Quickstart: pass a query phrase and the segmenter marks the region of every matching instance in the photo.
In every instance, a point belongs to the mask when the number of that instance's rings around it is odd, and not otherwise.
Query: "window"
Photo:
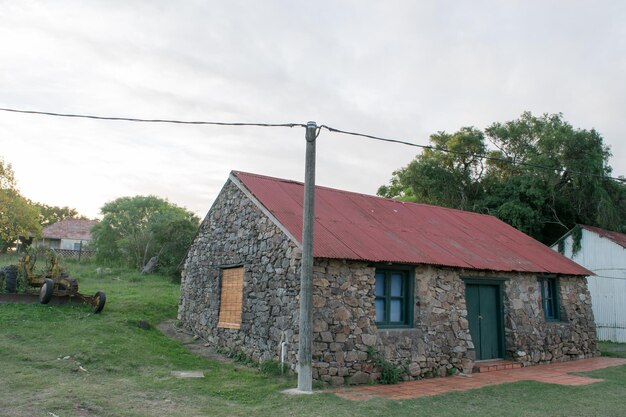
[[[377,270],[375,276],[375,298],[376,324],[380,327],[409,327],[412,323],[412,287],[410,279],[410,274],[408,270]]]
[[[74,250],[78,251],[81,250],[82,242],[74,242],[73,245]]]
[[[555,321],[560,319],[559,309],[558,288],[558,280],[554,277],[544,277],[539,279],[544,313],[545,319]]]
[[[244,267],[226,269],[222,270],[221,283],[221,293],[219,315],[218,327],[223,328],[239,329],[241,324],[242,314],[243,284]]]

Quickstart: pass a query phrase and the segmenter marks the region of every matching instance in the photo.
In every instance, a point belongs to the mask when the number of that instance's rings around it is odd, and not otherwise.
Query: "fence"
[[[60,256],[64,258],[72,259],[85,260],[91,259],[95,256],[96,252],[92,250],[83,250],[61,249],[54,249],[55,252]]]

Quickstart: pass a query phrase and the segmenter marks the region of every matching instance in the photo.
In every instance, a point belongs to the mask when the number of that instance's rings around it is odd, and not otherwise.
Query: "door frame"
[[[506,359],[506,347],[504,321],[504,286],[505,282],[509,278],[500,278],[496,277],[484,278],[476,276],[463,276],[461,278],[464,283],[466,288],[467,284],[478,285],[488,285],[497,287],[497,312],[498,332],[497,336],[499,341],[499,348],[501,355],[501,359]],[[480,361],[476,357],[474,361]],[[468,323],[469,325],[469,317],[467,317]],[[467,299],[466,302],[466,311],[467,309]],[[466,291],[463,296],[466,297]],[[474,341],[470,331],[473,343]]]

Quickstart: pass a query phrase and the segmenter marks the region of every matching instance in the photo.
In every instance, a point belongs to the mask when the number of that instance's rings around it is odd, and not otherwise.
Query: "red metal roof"
[[[574,275],[593,275],[591,272],[507,224],[492,216],[428,205],[404,202],[323,187],[316,185],[314,236],[314,257],[414,264],[428,264],[484,270],[569,274]],[[294,237],[302,238],[303,198],[304,185],[299,182],[234,171],[233,173],[244,185],[278,220]]]
[[[584,225],[579,225],[583,228],[593,232],[600,236],[608,239],[625,248],[626,248],[626,234],[616,232],[603,229],[596,227]]]

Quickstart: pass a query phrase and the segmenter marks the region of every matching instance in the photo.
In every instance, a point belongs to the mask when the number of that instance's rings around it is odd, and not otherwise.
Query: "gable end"
[[[239,188],[241,192],[253,202],[259,209],[262,213],[268,217],[273,224],[277,227],[292,241],[296,244],[299,249],[302,249],[302,245],[300,241],[293,236],[289,230],[283,226],[280,222],[239,180],[235,175],[231,172],[229,179],[233,184]]]

